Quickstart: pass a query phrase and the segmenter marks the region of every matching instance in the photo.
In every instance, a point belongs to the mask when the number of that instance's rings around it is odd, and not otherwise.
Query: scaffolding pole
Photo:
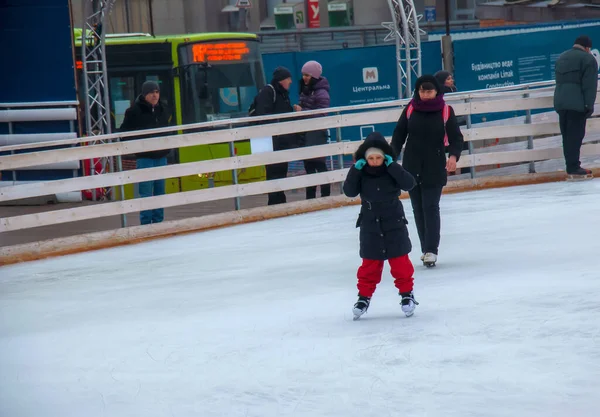
[[[386,42],[394,39],[396,44],[396,53],[398,82],[399,98],[407,98],[412,96],[412,84],[422,74],[421,59],[421,36],[426,33],[419,28],[419,21],[423,15],[417,15],[415,6],[413,0],[388,0],[392,21],[382,23],[383,28],[384,27],[391,31],[385,38]]]
[[[107,67],[105,57],[105,23],[116,0],[82,0],[82,59],[83,81],[85,101],[85,119],[86,135],[91,138],[95,136],[112,133],[111,124],[110,98],[108,84]],[[121,156],[116,156],[116,168],[114,157],[101,158],[96,162],[90,159],[90,175],[95,175],[122,170]],[[119,185],[119,199],[124,200],[124,185]],[[115,200],[115,193],[113,189],[106,189],[106,195]],[[91,144],[107,143],[106,141],[90,139]],[[95,187],[92,191],[92,198],[95,202],[98,198]],[[122,228],[126,226],[126,217],[123,213],[121,217]]]

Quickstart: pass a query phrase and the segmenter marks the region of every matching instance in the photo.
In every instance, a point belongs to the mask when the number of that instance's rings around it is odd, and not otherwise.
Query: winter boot
[[[361,296],[360,293],[358,299],[353,308],[354,320],[357,320],[367,311],[370,304],[370,299],[369,297]]]
[[[406,293],[400,293],[401,298],[402,296],[401,303],[401,307],[403,312],[405,313],[406,317],[408,317],[413,316],[416,305],[420,304],[414,299],[413,291]]]
[[[593,174],[591,170],[585,169],[580,167],[579,169],[573,172],[569,173],[567,173],[567,181],[576,181],[592,179],[593,178]]]
[[[423,262],[424,266],[429,267],[433,267],[436,265],[437,259],[437,255],[433,253],[429,252],[425,254],[423,258]]]

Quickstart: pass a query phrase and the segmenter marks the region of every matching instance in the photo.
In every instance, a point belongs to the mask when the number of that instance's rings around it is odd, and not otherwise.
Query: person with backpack
[[[316,61],[307,61],[302,68],[302,78],[300,81],[300,88],[299,105],[294,105],[294,109],[299,112],[328,108],[330,105],[330,85],[328,79],[322,76],[322,65]],[[327,144],[328,136],[327,130],[317,130],[315,131],[308,131],[301,134],[301,142],[303,146],[314,146]],[[326,157],[318,157],[303,161],[306,173],[311,174],[319,173],[328,171],[326,161]],[[306,199],[312,199],[316,198],[317,190],[316,186],[306,187]],[[330,184],[321,184],[321,197],[326,197],[331,195],[331,188]]]
[[[442,90],[435,77],[431,75],[423,75],[416,82],[413,98],[403,111],[393,134],[392,144],[395,154],[400,155],[405,144],[402,166],[415,177],[417,184],[409,193],[421,246],[423,265],[430,267],[435,266],[437,260],[441,225],[439,204],[443,188],[447,183],[447,173],[456,171],[456,165],[461,155],[464,141],[453,108],[445,103]],[[449,156],[446,160],[445,149],[448,149]]]
[[[289,113],[294,111],[289,96],[289,90],[292,83],[292,74],[286,67],[279,67],[275,69],[271,82],[261,89],[254,101],[249,111],[250,116],[262,116],[278,114]],[[298,137],[296,133],[273,136],[273,151],[293,149],[298,147]],[[272,180],[286,178],[288,169],[288,162],[266,165],[266,180]],[[286,196],[284,191],[268,193],[268,205],[272,205],[286,203]],[[277,121],[271,121],[268,123],[273,123]]]

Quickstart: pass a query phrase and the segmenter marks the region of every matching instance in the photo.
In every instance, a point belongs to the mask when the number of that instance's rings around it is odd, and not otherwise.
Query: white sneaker
[[[434,267],[437,261],[437,255],[429,252],[425,254],[423,258],[423,264],[428,267]]]
[[[420,259],[423,263],[425,256],[425,254],[422,254],[420,258]]]

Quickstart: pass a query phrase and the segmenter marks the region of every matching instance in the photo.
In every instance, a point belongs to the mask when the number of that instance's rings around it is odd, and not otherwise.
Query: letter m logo
[[[368,68],[363,68],[363,82],[366,84],[376,83],[379,82],[379,78],[378,69],[377,67],[366,67]]]

